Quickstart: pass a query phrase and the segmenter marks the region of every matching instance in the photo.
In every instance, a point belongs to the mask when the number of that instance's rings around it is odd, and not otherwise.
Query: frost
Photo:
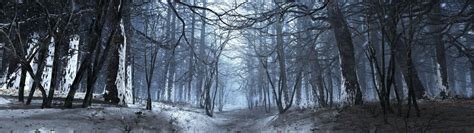
[[[65,80],[63,82],[61,86],[60,92],[63,93],[68,92],[69,90],[69,88],[72,83],[77,72],[78,59],[79,41],[80,39],[78,35],[74,35],[70,37],[70,41],[69,46],[70,48],[68,54],[68,59],[69,59],[67,63],[66,70],[64,76]]]
[[[447,89],[447,88],[443,83],[442,77],[440,64],[438,63],[436,63],[436,80],[435,78],[437,85],[437,89],[438,87],[441,92],[445,92],[445,95],[448,96],[450,95],[448,90]]]
[[[50,83],[52,76],[52,69],[54,57],[54,48],[56,44],[53,42],[55,42],[54,37],[52,37],[50,43],[48,50],[47,56],[46,58],[46,62],[44,70],[42,77],[42,84],[46,91],[47,92],[50,88]]]
[[[127,39],[125,35],[125,31],[123,23],[123,21],[120,22],[121,33],[124,38],[123,45],[118,45],[120,46],[119,51],[119,69],[117,75],[116,83],[118,91],[118,98],[120,99],[120,103],[118,104],[122,104],[125,105],[133,102],[132,95],[132,89],[131,66],[127,64],[127,58],[126,53],[127,49]]]
[[[349,94],[347,92],[346,82],[350,82],[348,81],[343,77],[345,76],[341,76],[341,81],[342,81],[341,83],[340,96],[339,100],[343,101],[341,102],[347,104],[350,104],[345,102],[352,101],[350,98]]]

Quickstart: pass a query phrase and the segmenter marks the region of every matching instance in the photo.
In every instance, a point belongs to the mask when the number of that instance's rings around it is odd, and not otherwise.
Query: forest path
[[[239,109],[227,111],[219,112],[218,111],[215,115],[216,119],[221,119],[223,122],[217,125],[217,127],[230,132],[252,132],[262,130],[261,128],[265,126],[266,122],[264,121],[268,118],[271,118],[271,116],[275,116],[275,112],[268,113],[262,108],[252,109],[254,110],[244,109]]]

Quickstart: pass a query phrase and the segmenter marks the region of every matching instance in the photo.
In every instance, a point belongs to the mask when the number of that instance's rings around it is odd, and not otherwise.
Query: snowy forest
[[[468,0],[0,0],[0,132],[227,132],[474,132],[474,0]]]

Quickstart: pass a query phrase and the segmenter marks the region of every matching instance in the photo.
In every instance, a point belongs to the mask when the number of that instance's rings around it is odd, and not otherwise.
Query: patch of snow
[[[345,76],[341,74],[341,83],[340,88],[341,86],[340,91],[340,96],[339,100],[341,100],[341,103],[345,104],[349,104],[346,102],[352,102],[351,98],[347,91],[348,91],[348,89],[346,85],[346,82],[350,82],[344,77]],[[342,62],[342,59],[340,59],[340,62]],[[341,70],[342,72],[342,67],[340,68]]]
[[[10,101],[4,98],[0,97],[0,105],[1,105],[12,103]]]
[[[439,88],[439,91],[434,91],[437,92],[443,92],[447,93],[444,95],[449,96],[450,94],[451,93],[447,90],[447,86],[444,84],[443,83],[441,71],[441,67],[439,63],[437,61],[436,64],[436,78],[435,76],[436,80],[435,78],[436,81],[435,81],[437,84],[437,88]],[[434,96],[436,96],[440,93],[435,93]]]

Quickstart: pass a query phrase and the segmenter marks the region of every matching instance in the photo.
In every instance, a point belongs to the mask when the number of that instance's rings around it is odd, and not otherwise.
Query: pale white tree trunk
[[[119,104],[124,105],[126,105],[133,102],[133,96],[131,82],[132,84],[131,73],[131,66],[127,65],[126,48],[127,50],[126,44],[127,46],[127,39],[125,35],[125,29],[122,21],[121,20],[120,25],[121,35],[124,37],[123,44],[118,46],[120,46],[119,51],[119,69],[117,73],[116,86],[117,84],[118,97],[120,100]]]
[[[60,94],[69,92],[70,85],[71,85],[76,75],[78,67],[78,54],[80,37],[78,35],[74,35],[70,37],[68,57],[68,60],[65,73],[64,74],[65,77],[63,78],[65,79],[60,86],[60,88],[61,88],[59,92]]]

